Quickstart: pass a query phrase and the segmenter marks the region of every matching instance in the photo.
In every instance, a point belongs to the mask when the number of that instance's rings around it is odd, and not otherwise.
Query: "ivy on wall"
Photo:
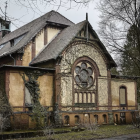
[[[8,101],[8,100],[5,90],[5,73],[3,72],[1,73],[0,74],[0,120],[1,132],[3,128],[4,129],[8,129],[6,128],[10,127],[10,115],[12,115],[12,109]]]
[[[41,105],[39,101],[40,95],[40,90],[38,81],[37,81],[39,76],[41,76],[45,74],[47,72],[43,72],[38,70],[27,70],[29,71],[24,71],[24,73],[20,73],[20,76],[21,74],[23,80],[26,87],[30,93],[32,97],[32,116],[31,114],[33,121],[34,119],[36,123],[36,127],[38,128],[42,127],[44,123],[43,123],[47,116],[47,112],[45,108]],[[25,75],[28,77],[28,80],[26,80]]]

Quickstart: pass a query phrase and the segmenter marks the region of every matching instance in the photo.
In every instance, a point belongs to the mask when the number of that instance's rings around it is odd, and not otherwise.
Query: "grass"
[[[99,138],[104,138],[116,136],[131,134],[136,134],[140,133],[140,129],[139,128],[135,128],[131,125],[104,125],[100,126],[96,131],[91,131],[87,130],[78,132],[72,132],[60,134],[49,135],[42,137],[44,136],[40,137],[30,138],[26,138],[26,140],[36,140],[40,139],[38,140],[89,140]],[[64,128],[60,129],[57,130],[56,128],[57,131],[64,130]],[[21,140],[25,140],[25,139],[22,138]]]

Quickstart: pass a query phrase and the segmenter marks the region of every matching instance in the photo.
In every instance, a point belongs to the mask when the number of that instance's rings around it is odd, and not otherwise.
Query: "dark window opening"
[[[65,125],[69,125],[69,116],[67,114],[64,118],[64,123]]]
[[[105,113],[103,116],[104,123],[107,123],[107,115]]]
[[[77,114],[75,117],[75,124],[79,124],[80,122],[80,118]]]
[[[121,112],[120,115],[120,122],[121,124],[125,124],[126,122],[125,116],[125,112]]]
[[[118,114],[115,114],[115,123],[118,124]]]
[[[94,122],[97,123],[98,123],[98,115],[94,115]]]
[[[15,46],[14,45],[14,39],[13,39],[9,41],[11,42],[10,43],[11,47]]]

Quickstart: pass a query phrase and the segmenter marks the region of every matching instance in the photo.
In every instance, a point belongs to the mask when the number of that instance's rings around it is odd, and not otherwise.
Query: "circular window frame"
[[[73,67],[73,77],[74,81],[78,87],[80,87],[82,89],[88,89],[92,87],[93,86],[94,86],[96,78],[96,70],[94,66],[88,59],[89,58],[85,59],[79,59],[79,61],[76,61]],[[92,69],[92,74],[90,75],[89,73],[88,76],[93,78],[93,83],[91,84],[93,85],[89,85],[88,82],[87,80],[87,86],[88,84],[89,86],[85,87],[82,87],[81,84],[78,84],[75,79],[75,78],[78,74],[75,72],[75,68],[78,66],[81,67],[77,64],[81,63],[81,66],[83,62],[84,63],[87,65],[87,64],[91,66],[89,67],[88,67],[84,70],[88,71],[86,70],[91,67]],[[83,70],[85,69],[83,68],[81,68],[79,73]],[[79,74],[79,78],[80,80],[80,76]]]

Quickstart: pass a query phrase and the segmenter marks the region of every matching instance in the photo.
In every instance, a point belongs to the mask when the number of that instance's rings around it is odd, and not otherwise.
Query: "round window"
[[[92,66],[87,62],[81,62],[77,64],[75,68],[75,74],[74,78],[76,83],[77,84],[82,88],[87,88],[93,85],[94,83],[94,72]]]

